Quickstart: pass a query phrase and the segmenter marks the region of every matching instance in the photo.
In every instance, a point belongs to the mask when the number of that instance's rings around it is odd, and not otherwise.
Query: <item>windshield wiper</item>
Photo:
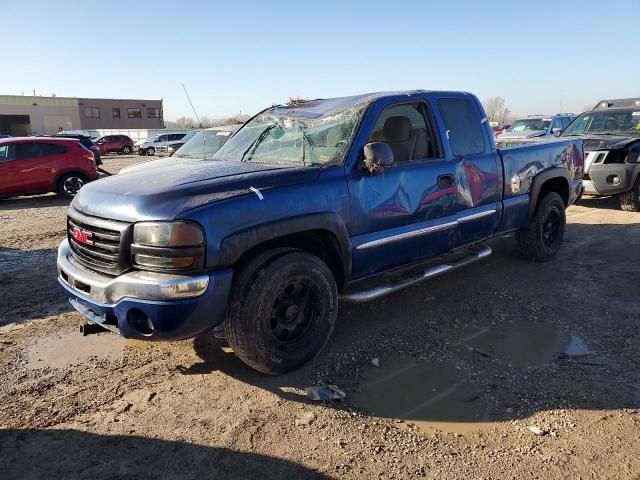
[[[254,140],[244,152],[240,158],[240,162],[245,161],[245,155],[246,156],[249,152],[254,153],[260,143],[265,139],[267,135],[272,129],[276,127],[276,125],[270,125],[262,131],[258,137]],[[246,161],[250,161],[251,157],[250,156]]]

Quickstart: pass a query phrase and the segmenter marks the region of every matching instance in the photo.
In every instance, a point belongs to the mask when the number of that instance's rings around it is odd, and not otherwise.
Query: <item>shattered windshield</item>
[[[519,120],[512,124],[506,131],[512,133],[529,132],[542,131],[546,131],[549,126],[551,121],[547,119],[528,119],[526,120]]]
[[[214,160],[257,162],[283,164],[320,165],[337,165],[341,164],[355,132],[361,112],[364,107],[360,105],[337,113],[320,116],[316,118],[300,118],[275,113],[273,108],[255,117],[240,130],[213,156]]]
[[[618,134],[625,135],[636,135],[640,136],[640,110],[619,110],[615,111],[607,111],[587,112],[580,115],[567,127],[561,136],[582,135],[590,134],[595,135]]]
[[[173,157],[184,158],[212,159],[215,154],[226,141],[232,133],[231,131],[211,130],[205,130],[199,132],[194,135],[174,153]]]

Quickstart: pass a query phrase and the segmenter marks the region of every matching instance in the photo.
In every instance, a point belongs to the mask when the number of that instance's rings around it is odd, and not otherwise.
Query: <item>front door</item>
[[[456,166],[452,161],[444,158],[444,153],[429,104],[423,101],[391,105],[383,109],[375,106],[367,115],[375,115],[376,120],[372,129],[364,143],[380,141],[387,143],[394,153],[394,165],[376,173],[371,174],[356,167],[348,177],[348,182],[351,206],[351,220],[350,225],[354,251],[352,268],[354,277],[362,277],[446,252],[454,246],[456,232],[457,195],[455,182]]]

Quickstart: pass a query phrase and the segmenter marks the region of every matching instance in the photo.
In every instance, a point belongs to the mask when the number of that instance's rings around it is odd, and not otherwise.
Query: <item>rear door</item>
[[[0,146],[0,195],[2,196],[9,195],[17,191],[17,177],[16,173],[18,170],[17,163],[15,157],[15,144],[5,144]]]
[[[454,184],[457,198],[456,205],[456,215],[457,229],[454,244],[457,247],[475,242],[490,237],[496,229],[501,215],[502,175],[501,161],[490,139],[491,135],[487,120],[474,96],[464,95],[459,97],[443,97],[436,100],[447,139],[445,146],[453,168]]]

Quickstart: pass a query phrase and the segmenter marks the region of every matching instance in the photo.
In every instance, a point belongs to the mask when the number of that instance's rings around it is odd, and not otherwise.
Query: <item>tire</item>
[[[528,227],[516,233],[516,241],[519,252],[526,259],[536,262],[545,262],[554,258],[560,249],[563,241],[566,223],[565,206],[563,199],[556,192],[549,192],[540,200],[535,213]]]
[[[233,284],[228,313],[224,323],[225,332],[229,343],[238,357],[247,365],[263,373],[277,375],[291,371],[317,356],[325,346],[334,328],[338,310],[338,300],[336,283],[331,271],[320,258],[299,250],[280,248],[260,254],[241,269]]]
[[[625,211],[636,212],[640,212],[640,178],[639,176],[633,187],[630,191],[620,195],[620,203],[621,209]]]
[[[61,196],[67,198],[73,198],[77,193],[83,185],[87,183],[87,178],[83,174],[77,173],[70,173],[62,176],[58,182],[57,189],[57,193]]]
[[[131,147],[127,145],[126,145],[121,148],[121,153],[127,155],[131,153]]]
[[[153,156],[155,155],[155,151],[154,147],[148,147],[146,150],[146,155]]]

